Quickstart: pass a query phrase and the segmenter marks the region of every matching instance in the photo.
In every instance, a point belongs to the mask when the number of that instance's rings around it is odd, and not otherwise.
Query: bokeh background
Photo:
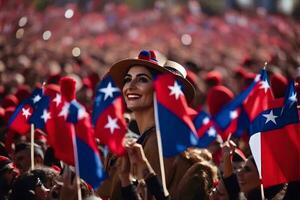
[[[135,57],[141,49],[154,49],[169,59],[179,62],[189,69],[189,77],[198,87],[198,99],[197,106],[205,106],[206,93],[211,86],[218,85],[224,85],[237,94],[247,86],[253,79],[255,75],[263,66],[266,61],[272,78],[274,75],[272,86],[277,88],[275,97],[279,97],[283,94],[288,79],[300,77],[300,71],[298,67],[300,63],[300,0],[292,0],[170,0],[161,1],[147,0],[114,0],[31,0],[0,0],[0,102],[5,102],[8,95],[15,94],[20,102],[32,88],[45,82],[50,83],[57,83],[60,77],[67,75],[73,76],[77,81],[79,100],[86,105],[91,105],[95,87],[103,75],[113,63],[128,57]],[[24,95],[17,95],[22,90]],[[16,104],[15,99],[9,104]]]

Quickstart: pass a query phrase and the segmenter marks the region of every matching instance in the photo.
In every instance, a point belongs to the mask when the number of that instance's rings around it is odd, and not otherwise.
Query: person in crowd
[[[186,73],[185,68],[178,64],[178,63],[171,68],[166,68],[159,65],[158,66],[154,51],[141,51],[138,59],[128,59],[120,61],[112,66],[109,72],[117,85],[122,91],[128,109],[132,111],[134,115],[141,135],[137,142],[142,145],[145,155],[154,171],[160,179],[161,174],[159,162],[156,133],[154,116],[153,95],[153,80],[156,75],[163,73],[172,73],[182,78],[185,88],[190,89],[184,91],[186,97],[188,102],[192,101],[194,94],[194,90],[192,85],[185,79]],[[172,199],[176,199],[178,195],[182,192],[178,186],[185,173],[192,165],[200,160],[194,160],[186,156],[188,154],[183,154],[178,156],[164,159],[166,183]],[[119,180],[114,179],[112,189],[120,186]],[[149,200],[153,194],[147,192],[146,195]],[[121,189],[113,189],[113,195]],[[180,187],[183,191],[191,188]],[[198,193],[199,189],[191,191],[190,192]],[[111,197],[112,199],[116,198],[117,199],[121,197]]]
[[[4,156],[0,156],[0,200],[4,200],[8,198],[8,195],[12,188],[12,185],[14,181],[18,175],[18,172],[13,165],[13,162],[8,158]]]
[[[10,195],[9,199],[12,200],[24,200],[22,199],[31,200],[46,200],[48,199],[49,189],[45,187],[39,177],[30,172],[25,172],[17,178],[13,185],[12,189],[12,193]]]
[[[17,145],[16,146],[14,153],[14,163],[15,163],[17,168],[19,169],[21,174],[22,174],[30,170],[31,164],[31,154],[30,150],[31,146],[30,143],[21,143]],[[40,146],[36,144],[34,144],[34,165],[36,166],[43,165],[44,159],[44,154]]]
[[[55,183],[51,188],[49,194],[49,199],[56,200],[56,199],[65,200],[73,200],[78,199],[77,182],[77,177],[73,171],[71,170],[69,166],[65,166],[61,175],[61,176],[56,177],[55,182]],[[80,179],[80,188],[81,198],[84,199],[94,195],[92,188],[87,184],[84,180]]]

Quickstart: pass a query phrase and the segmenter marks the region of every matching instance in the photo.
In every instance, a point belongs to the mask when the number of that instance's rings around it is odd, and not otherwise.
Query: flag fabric
[[[50,101],[51,100],[49,96],[45,95],[43,95],[41,99],[37,104],[37,107],[35,111],[32,115],[29,120],[30,123],[34,124],[34,127],[40,129],[45,130],[45,116],[47,116],[43,113],[47,112],[49,107]]]
[[[267,108],[267,103],[273,98],[270,87],[267,73],[265,69],[262,69],[260,74],[256,76],[255,80],[251,83],[249,87],[242,92],[234,99],[226,105],[224,107],[212,120],[216,122],[216,127],[220,133],[223,139],[227,139],[228,135],[231,133],[236,137],[240,137],[244,131],[249,129],[250,124],[253,120],[259,113]]]
[[[268,75],[266,70],[262,69],[261,73],[255,78],[254,82],[257,82],[249,94],[243,102],[243,106],[248,117],[250,122],[252,122],[260,113],[268,108],[268,102],[270,102],[273,98],[274,100],[273,95],[270,87]]]
[[[106,75],[97,88],[96,95],[94,102],[93,108],[92,119],[93,125],[95,129],[95,136],[100,139],[100,143],[107,145],[109,151],[119,156],[125,154],[125,149],[123,143],[124,137],[127,132],[127,127],[126,122],[124,118],[125,104],[124,104],[121,92],[114,82],[110,75],[107,76]]]
[[[207,148],[211,143],[215,141],[217,136],[217,132],[214,126],[210,116],[206,112],[202,111],[201,110],[193,120],[194,125],[197,131],[198,141],[196,146],[200,148]]]
[[[168,157],[174,156],[184,151],[189,147],[196,146],[198,141],[197,133],[192,120],[190,116],[190,109],[187,104],[183,91],[182,92],[183,86],[178,79],[177,81],[174,75],[170,74],[163,74],[158,76],[154,82],[155,94],[154,102],[155,108],[156,128],[160,132],[162,144],[163,156]]]
[[[261,112],[259,116],[254,121],[251,130],[253,134],[250,139],[249,144],[264,186],[265,187],[269,187],[275,185],[292,181],[300,181],[300,122],[297,107],[297,103],[296,94],[293,81],[289,85],[285,99],[273,100],[265,111]]]
[[[73,150],[72,135],[74,132],[74,128],[72,124],[66,120],[68,116],[68,112],[70,104],[57,90],[52,89],[52,87],[46,87],[44,94],[47,97],[43,97],[38,108],[37,114],[33,119],[34,123],[39,124],[40,128],[44,127],[47,133],[47,141],[50,146],[53,147],[55,156],[58,159],[70,165],[74,165],[74,155]]]
[[[39,102],[42,97],[43,93],[41,88],[36,88],[32,93],[29,98],[26,99],[19,104],[14,112],[10,118],[8,124],[9,129],[15,131],[20,134],[27,134],[30,130],[30,118],[34,112],[36,108],[37,103]]]
[[[76,145],[76,151],[78,162],[77,164],[79,169],[79,174],[82,179],[95,188],[99,187],[100,183],[104,180],[106,176],[102,162],[101,163],[99,152],[96,143],[94,135],[94,130],[91,123],[89,114],[86,111],[84,107],[77,102],[78,101],[73,100],[70,104],[69,109],[69,113],[67,119],[67,121],[72,123],[75,128],[75,136],[74,134]]]

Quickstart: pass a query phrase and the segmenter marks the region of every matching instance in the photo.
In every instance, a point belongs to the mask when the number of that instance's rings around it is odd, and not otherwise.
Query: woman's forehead
[[[147,67],[139,65],[135,65],[131,67],[130,68],[127,73],[128,74],[132,75],[137,74],[141,74],[141,73],[149,75],[151,75],[150,71]]]

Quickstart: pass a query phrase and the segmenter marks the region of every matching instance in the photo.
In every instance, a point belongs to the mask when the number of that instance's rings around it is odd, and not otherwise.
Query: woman
[[[154,51],[142,51],[139,55],[137,59],[129,59],[123,60],[113,65],[109,72],[116,84],[122,91],[128,109],[132,111],[136,120],[140,134],[141,135],[137,142],[143,146],[144,152],[155,173],[160,177],[160,170],[157,143],[155,124],[153,98],[154,90],[153,85],[153,81],[158,74],[165,73],[173,73],[180,79],[183,84],[183,91],[188,102],[191,102],[194,96],[194,87],[185,79],[186,71],[182,66],[174,62],[169,62],[163,67],[158,65]],[[180,191],[178,187],[179,183],[187,170],[193,165],[194,161],[192,161],[188,158],[184,156],[177,156],[170,158],[164,159],[166,182],[171,198],[176,200],[176,196]],[[147,197],[151,200],[151,194],[147,193]],[[114,185],[120,185],[120,183],[114,183]],[[116,194],[117,189],[112,192]]]
[[[238,182],[241,192],[243,192],[247,200],[258,200],[262,199],[261,196],[260,181],[258,171],[253,157],[251,156],[250,156],[245,163],[243,167],[239,170],[238,169],[237,178]],[[292,190],[288,190],[289,186],[290,186],[294,187],[295,183],[290,184],[286,183],[266,188],[264,188],[264,195],[266,199],[278,200],[289,199],[299,199],[299,193],[296,192],[298,191]]]

